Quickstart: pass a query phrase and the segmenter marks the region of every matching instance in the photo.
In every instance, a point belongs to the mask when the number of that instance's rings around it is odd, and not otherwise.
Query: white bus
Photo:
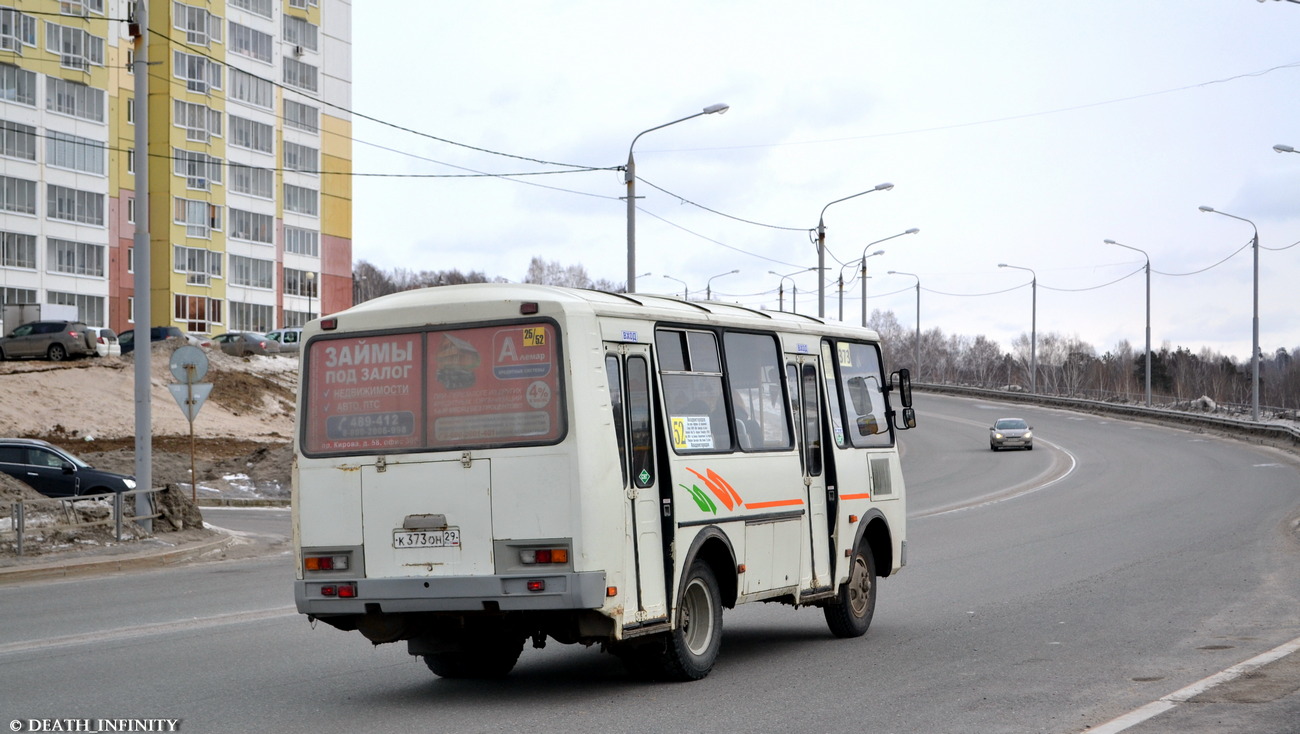
[[[886,378],[876,334],[799,315],[643,294],[626,295],[529,285],[478,284],[425,289],[386,296],[310,323],[304,332],[293,482],[296,605],[300,613],[379,643],[402,641],[440,677],[493,677],[511,671],[526,641],[599,644],[640,677],[691,681],[708,675],[719,653],[723,607],[759,601],[821,607],[834,636],[864,635],[874,614],[878,578],[893,575],[906,563],[905,498],[895,431],[915,425],[906,370]]]

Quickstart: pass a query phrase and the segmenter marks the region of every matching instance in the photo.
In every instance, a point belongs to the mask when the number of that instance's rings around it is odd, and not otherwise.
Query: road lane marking
[[[1170,710],[1209,690],[1232,681],[1250,672],[1300,650],[1300,637],[1201,680],[1099,726],[1086,729],[1089,734],[1116,734]]]
[[[149,624],[49,638],[9,643],[0,645],[0,655],[39,650],[55,647],[64,647],[104,642],[121,639],[126,639],[240,623],[260,621],[297,615],[297,610],[292,605],[276,608],[238,612],[166,622]]]

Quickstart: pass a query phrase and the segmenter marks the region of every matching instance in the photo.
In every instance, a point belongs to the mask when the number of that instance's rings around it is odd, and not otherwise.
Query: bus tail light
[[[564,548],[549,548],[545,549],[528,549],[520,551],[520,562],[526,565],[543,564],[564,564],[568,562],[568,549]]]
[[[529,580],[527,583],[527,589],[531,592],[540,592],[545,590],[545,580]]]
[[[309,572],[336,571],[348,570],[350,566],[349,554],[332,554],[316,555],[304,555],[303,562],[304,569]]]
[[[320,587],[320,594],[325,597],[350,598],[355,598],[357,595],[356,583],[348,582],[350,583],[324,585]]]

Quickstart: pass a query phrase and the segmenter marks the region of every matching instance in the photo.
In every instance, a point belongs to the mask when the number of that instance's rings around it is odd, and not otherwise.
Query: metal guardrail
[[[23,500],[12,503],[12,515],[13,527],[0,532],[6,535],[10,533],[15,534],[15,546],[17,555],[24,555],[26,538],[29,528],[28,524],[29,508],[54,507],[48,514],[62,517],[65,522],[46,523],[31,525],[30,529],[39,529],[46,532],[98,526],[111,524],[114,528],[114,537],[119,542],[123,540],[123,530],[126,523],[161,518],[155,494],[169,489],[168,488],[140,489],[121,492],[66,498],[48,498]],[[75,502],[111,498],[112,510],[107,518],[83,520]],[[125,497],[146,494],[149,501],[150,515],[131,515],[135,505],[134,501],[127,502]]]
[[[1094,400],[952,385],[913,382],[914,390],[980,397],[1005,401],[1064,408],[1175,425],[1182,427],[1190,426],[1227,432],[1242,437],[1249,437],[1271,445],[1293,449],[1300,448],[1300,429],[1289,425],[1255,422],[1251,420],[1164,408],[1148,408],[1144,406]]]

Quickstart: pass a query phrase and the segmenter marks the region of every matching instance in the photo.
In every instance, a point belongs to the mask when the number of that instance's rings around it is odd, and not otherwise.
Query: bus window
[[[716,338],[712,332],[657,329],[656,336],[666,408],[670,422],[673,449],[679,453],[704,452],[729,452],[732,446]]]
[[[625,425],[621,371],[618,357],[614,355],[606,355],[605,362],[610,394],[613,421],[616,433],[623,478],[625,487],[628,477],[626,432]]]
[[[631,458],[632,480],[635,486],[642,488],[652,486],[654,482],[654,469],[652,445],[650,388],[647,359],[639,356],[632,356],[627,359],[627,399],[631,444]]]
[[[836,367],[835,350],[831,342],[822,342],[822,361],[824,373],[824,378],[828,395],[828,415],[830,419],[834,441],[837,447],[844,447],[846,443],[843,426],[843,419],[840,403],[838,386],[836,382]]]
[[[740,449],[746,451],[771,450],[787,450],[792,446],[780,377],[780,355],[776,341],[772,336],[728,331],[724,337],[728,383],[731,393],[737,442]]]
[[[807,458],[807,475],[818,476],[822,473],[822,435],[820,429],[818,402],[818,383],[816,367],[810,363],[802,367],[803,375],[801,388],[802,396],[805,450]]]
[[[862,448],[888,446],[893,443],[884,413],[885,403],[882,389],[883,376],[878,349],[874,344],[838,342],[836,348],[839,383],[847,399],[843,405],[847,413],[848,439],[853,446]]]

